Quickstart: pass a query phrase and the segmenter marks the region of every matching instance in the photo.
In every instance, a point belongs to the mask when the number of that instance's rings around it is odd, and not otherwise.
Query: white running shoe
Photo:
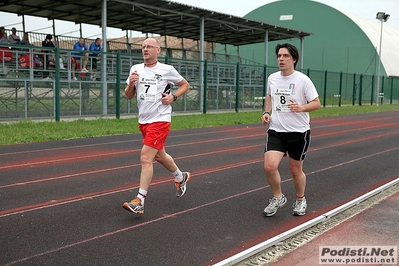
[[[287,202],[285,195],[281,195],[283,196],[279,199],[278,199],[274,197],[273,198],[269,200],[269,205],[265,208],[263,212],[264,216],[268,217],[272,216],[276,213],[278,209],[284,206]]]
[[[296,200],[294,204],[293,205],[293,215],[300,216],[301,216],[305,215],[307,207],[307,204],[306,199],[302,199],[304,200]]]

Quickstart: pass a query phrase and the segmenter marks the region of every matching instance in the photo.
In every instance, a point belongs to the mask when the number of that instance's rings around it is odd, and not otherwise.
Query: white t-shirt
[[[144,63],[138,64],[131,67],[129,76],[136,70],[139,76],[139,81],[135,83],[136,90],[136,94],[138,105],[138,110],[139,114],[138,121],[141,124],[146,124],[156,122],[171,122],[171,117],[172,109],[171,105],[163,105],[161,101],[163,95],[161,94],[169,83],[178,83],[184,79],[173,66],[158,62],[154,67],[149,68],[144,66]],[[129,78],[125,81],[129,85]]]
[[[269,128],[278,132],[304,132],[310,129],[310,117],[308,112],[301,112],[297,113],[291,112],[288,106],[290,98],[295,101],[300,105],[305,104],[315,99],[319,96],[313,83],[309,77],[302,73],[297,71],[288,76],[282,76],[280,71],[270,74],[267,83],[267,94],[272,96],[272,115]]]

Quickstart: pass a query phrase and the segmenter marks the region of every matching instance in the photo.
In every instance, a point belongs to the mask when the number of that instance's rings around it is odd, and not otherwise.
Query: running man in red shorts
[[[180,198],[185,194],[187,182],[189,182],[191,175],[189,172],[183,172],[179,169],[174,160],[164,149],[165,141],[170,130],[171,117],[172,109],[171,104],[188,91],[190,86],[186,79],[181,76],[173,66],[158,62],[158,56],[161,50],[160,46],[156,39],[152,38],[147,38],[142,45],[142,52],[144,63],[134,65],[131,67],[129,76],[126,82],[125,95],[130,101],[136,94],[138,105],[138,123],[144,139],[141,151],[141,164],[140,187],[137,196],[132,201],[123,203],[123,207],[127,210],[137,214],[144,214],[144,203],[153,175],[153,161],[155,160],[165,167],[174,177],[176,189],[176,196]],[[171,90],[171,84],[177,84],[178,88],[172,95]]]

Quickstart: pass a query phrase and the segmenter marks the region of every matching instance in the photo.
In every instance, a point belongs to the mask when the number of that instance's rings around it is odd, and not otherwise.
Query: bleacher
[[[55,71],[55,57],[54,50],[48,48],[32,46],[24,46],[23,48],[19,45],[8,45],[0,44],[0,68],[1,78],[24,78],[39,79],[48,76],[48,74],[52,75]],[[69,58],[71,57],[71,51],[64,50],[60,50],[60,70],[61,78],[67,78],[67,73],[71,74],[71,67]],[[76,73],[80,71],[80,64],[78,61],[76,69]],[[83,79],[87,76],[85,72],[80,75]],[[92,58],[90,58],[88,66],[89,65]]]
[[[199,40],[184,39],[168,36],[157,36],[156,38],[159,42],[162,49],[161,56],[166,57],[166,56],[170,57],[183,59],[198,60],[200,59],[199,45]],[[116,52],[118,51],[122,53],[132,54],[140,56],[141,54],[141,43],[147,37],[137,37],[132,40],[128,40],[125,36],[120,38],[114,38],[108,39],[105,43],[103,40],[103,46],[106,45],[108,52]],[[213,52],[216,45],[212,43],[205,42],[204,58],[209,61],[220,62],[237,63],[238,62],[246,64],[260,64],[251,60],[241,58],[240,56],[228,54],[217,54]],[[80,38],[77,37],[62,35],[55,35],[52,40],[55,45],[61,49],[72,49],[74,45]],[[42,46],[42,42],[45,38],[47,34],[45,33],[31,32],[27,32],[30,44],[34,46]],[[95,38],[85,38],[85,44],[89,47],[91,43],[95,41]],[[17,30],[17,34],[21,39],[25,32]],[[11,29],[5,29],[8,36],[11,34]]]
[[[48,75],[53,76],[55,68],[55,62],[54,51],[49,51],[50,55],[45,54],[46,49],[41,47],[43,39],[45,40],[47,33],[28,32],[29,39],[31,46],[25,45],[12,45],[0,44],[0,78],[11,78],[22,77],[34,79],[39,79]],[[160,56],[180,59],[199,60],[199,45],[197,41],[165,36],[156,37],[162,48]],[[72,48],[79,38],[75,37],[60,35],[55,35],[52,40],[56,47],[60,48],[60,62],[61,60],[60,78],[70,80],[72,77],[72,72],[70,59],[71,57]],[[111,39],[102,43],[107,46],[107,52],[118,52],[141,57],[141,44],[145,37],[139,37],[134,39],[134,43],[128,43],[126,38]],[[229,55],[216,54],[212,52],[214,44],[206,44],[205,60],[216,62],[225,62],[234,63],[239,62],[243,63],[240,57]],[[84,81],[90,78],[90,73],[79,73],[81,66],[81,62],[77,63],[76,75],[80,80]],[[85,39],[85,42],[88,47],[96,39]],[[23,36],[23,32],[17,30],[17,36]],[[11,34],[11,29],[5,29],[8,36]],[[99,78],[101,71],[97,71],[96,78]],[[91,57],[87,66],[90,67],[92,59]],[[51,58],[46,61],[46,56]],[[248,61],[243,62],[248,64]]]
[[[122,114],[129,114],[137,112],[136,101],[127,101],[121,89],[132,65],[142,62],[141,45],[144,38],[135,38],[133,43],[123,42],[123,38],[107,41],[108,52],[102,52],[97,65],[96,80],[91,80],[92,71],[91,67],[93,58],[89,58],[87,66],[88,72],[81,72],[81,62],[78,61],[75,72],[77,80],[72,79],[71,53],[75,52],[72,48],[79,38],[64,36],[53,36],[53,41],[57,48],[49,48],[40,46],[47,34],[37,33],[29,33],[30,45],[20,45],[0,44],[0,120],[54,117],[59,114],[63,117],[73,117],[114,115],[119,109]],[[199,111],[201,99],[201,64],[197,41],[160,36],[157,38],[162,48],[159,60],[173,65],[185,77],[190,81],[191,88],[189,93],[174,105],[174,111]],[[228,62],[218,63],[223,56],[209,52],[204,54],[209,63],[208,88],[209,103],[208,108],[215,109],[234,109],[236,72],[237,60],[232,56],[224,56]],[[244,88],[245,95],[260,94],[262,85],[257,81],[262,80],[263,71],[257,71],[256,78],[252,77],[248,78],[250,86]],[[245,100],[244,105],[254,107],[253,103]],[[60,101],[60,109],[56,111],[57,101]],[[85,42],[89,46],[93,40],[89,39]],[[116,91],[118,80],[121,85]],[[208,49],[213,49],[212,45],[207,45]],[[121,70],[118,77],[118,66]],[[264,69],[258,65],[253,67]],[[17,35],[22,36],[21,31]],[[247,73],[243,69],[242,74]],[[225,82],[231,82],[226,86]],[[117,100],[118,92],[120,100]],[[55,64],[58,60],[60,65]]]

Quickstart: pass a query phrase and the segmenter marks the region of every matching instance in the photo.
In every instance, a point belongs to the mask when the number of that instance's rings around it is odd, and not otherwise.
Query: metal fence
[[[124,87],[131,65],[142,62],[141,56],[117,52],[102,53],[98,59],[95,80],[92,78],[94,57],[90,57],[87,68],[90,72],[80,72],[82,62],[78,61],[75,72],[79,80],[72,80],[71,54],[74,50],[25,46],[0,45],[0,120],[41,119],[53,119],[57,121],[66,118],[77,118],[103,116],[117,117],[137,114],[137,104],[136,99],[129,101],[124,95]],[[266,77],[271,73],[277,71],[278,67],[272,67],[235,63],[219,63],[212,61],[204,61],[161,57],[161,61],[173,65],[189,82],[191,86],[190,91],[173,104],[174,112],[206,113],[212,111],[225,111],[262,110],[266,87]],[[320,95],[322,106],[333,106],[375,104],[377,93],[375,86],[376,76],[364,76],[360,74],[337,73],[324,71],[301,70],[312,79]],[[381,78],[382,89],[378,95],[379,104],[390,104],[399,102],[399,78]]]

